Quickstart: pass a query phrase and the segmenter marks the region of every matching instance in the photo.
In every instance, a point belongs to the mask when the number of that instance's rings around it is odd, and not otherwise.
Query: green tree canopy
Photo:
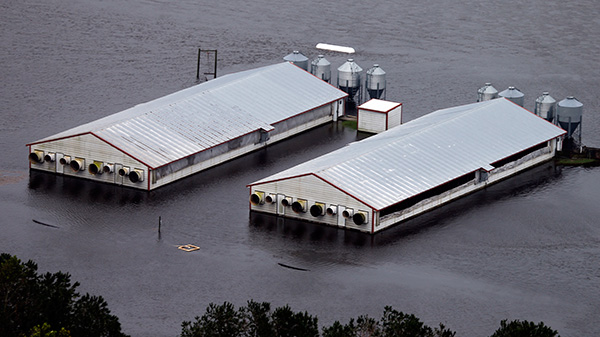
[[[76,289],[80,284],[76,282],[72,284],[70,274],[61,272],[38,274],[38,265],[32,261],[23,262],[16,257],[2,252],[0,256],[0,294],[4,294],[0,298],[0,336],[6,337],[35,336],[54,336],[61,337],[65,336],[80,337],[121,337],[126,335],[121,332],[121,327],[117,317],[111,314],[103,298],[89,295],[80,296]]]
[[[501,327],[492,335],[489,337],[559,337],[558,332],[545,325],[542,321],[537,324],[527,321],[514,320],[508,323],[507,320],[501,320]]]

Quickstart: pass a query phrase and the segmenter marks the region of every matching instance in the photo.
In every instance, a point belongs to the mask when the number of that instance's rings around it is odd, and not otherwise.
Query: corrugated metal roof
[[[37,141],[28,145],[45,142],[87,133],[93,134],[150,166],[154,168],[161,166],[254,131],[261,129],[269,131],[273,129],[272,124],[316,108],[347,96],[347,94],[290,63],[286,62],[223,76],[140,105]]]
[[[258,181],[250,185],[290,178],[301,175],[314,174],[374,208],[380,210],[423,192],[481,168],[488,170],[493,168],[490,164],[564,134],[563,130],[506,99],[503,98],[439,110],[343,148]]]

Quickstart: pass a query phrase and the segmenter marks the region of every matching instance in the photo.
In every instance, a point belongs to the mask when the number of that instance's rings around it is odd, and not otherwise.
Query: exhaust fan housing
[[[302,199],[297,199],[296,201],[292,203],[292,210],[296,213],[305,213],[307,208],[307,201]]]
[[[44,151],[38,150],[33,150],[29,155],[29,159],[31,163],[36,164],[40,164],[44,162]]]
[[[255,191],[255,192],[251,194],[250,199],[251,204],[255,205],[261,205],[265,203],[265,193],[260,191]]]
[[[75,158],[71,160],[69,164],[71,168],[74,172],[78,172],[84,170],[85,164],[85,159],[81,158]]]

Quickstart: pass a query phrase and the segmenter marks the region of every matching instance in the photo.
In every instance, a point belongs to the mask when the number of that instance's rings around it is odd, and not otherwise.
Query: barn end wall
[[[250,210],[296,219],[344,228],[353,229],[365,232],[371,232],[373,215],[372,209],[368,206],[313,175],[307,175],[283,180],[250,186],[250,196],[256,193],[263,196],[263,203],[254,204],[250,202]],[[352,218],[344,218],[342,214],[345,209],[354,212],[366,212],[367,224],[356,225]],[[290,204],[297,201],[305,201],[306,207],[304,212],[295,213],[291,206],[283,206],[282,202],[285,198],[289,198]],[[311,215],[310,208],[320,203],[324,208],[323,215],[316,216]],[[330,215],[325,212],[330,206],[335,210],[335,214]],[[265,200],[269,196],[275,201],[271,204]]]
[[[30,151],[39,150],[44,151],[44,154],[55,153],[54,161],[45,161],[41,163],[30,163],[32,169],[44,171],[87,179],[100,182],[122,185],[140,189],[147,189],[148,185],[147,180],[148,170],[147,166],[90,134],[86,134],[73,137],[31,145]],[[143,180],[135,183],[131,182],[127,176],[120,176],[117,171],[125,166],[131,170],[137,169],[143,171]],[[113,165],[113,169],[112,173],[101,172],[100,174],[93,174],[89,172],[89,167],[94,161]],[[83,159],[83,169],[78,171],[72,170],[69,164],[64,165],[60,164],[60,159],[66,156],[71,160],[77,159]]]
[[[382,230],[403,221],[443,205],[453,200],[484,188],[489,185],[500,181],[527,169],[552,159],[555,155],[556,143],[556,139],[549,141],[549,146],[543,148],[533,152],[521,158],[490,171],[486,180],[480,182],[477,177],[475,180],[452,189],[443,193],[422,201],[410,207],[400,211],[380,217],[379,224],[375,223],[375,232]]]

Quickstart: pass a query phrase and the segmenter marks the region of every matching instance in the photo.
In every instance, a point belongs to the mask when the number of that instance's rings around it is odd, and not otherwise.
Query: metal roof
[[[277,64],[223,76],[134,107],[34,142],[29,145],[85,134],[92,134],[139,160],[153,169],[260,129],[268,131],[273,129],[273,124],[345,97],[347,94],[290,63],[285,62]]]
[[[352,143],[343,148],[250,184],[254,185],[311,174],[317,176],[376,210],[380,210],[481,168],[488,170],[494,169],[490,164],[562,135],[565,131],[504,98],[500,98],[436,111],[361,141]]]

